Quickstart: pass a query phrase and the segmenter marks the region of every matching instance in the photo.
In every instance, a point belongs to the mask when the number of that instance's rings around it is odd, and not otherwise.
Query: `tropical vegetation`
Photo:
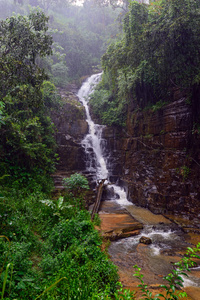
[[[123,24],[123,35],[120,40],[111,44],[102,58],[103,74],[103,78],[97,90],[91,99],[91,104],[94,111],[101,119],[104,124],[125,125],[128,106],[132,109],[143,109],[149,105],[153,105],[157,102],[162,102],[173,101],[174,91],[179,91],[182,95],[187,97],[194,107],[199,105],[193,96],[197,93],[200,80],[200,55],[199,51],[200,45],[199,19],[200,7],[199,1],[189,0],[180,1],[178,0],[160,0],[149,3],[150,5],[140,4],[131,0],[129,6],[129,10],[124,19]],[[102,101],[99,101],[100,94],[103,94]]]
[[[0,284],[1,288],[1,299],[46,299],[94,299],[93,296],[102,294],[109,288],[109,293],[113,293],[116,288],[118,276],[116,268],[101,249],[102,242],[100,237],[91,220],[89,212],[82,206],[81,191],[84,191],[85,186],[82,187],[80,182],[79,194],[74,195],[72,190],[64,195],[53,199],[50,194],[44,193],[38,184],[32,193],[29,188],[18,189],[14,188],[5,188],[1,191],[0,206],[1,215],[0,218],[1,234],[0,238],[1,270]],[[79,174],[79,179],[85,181],[86,179]],[[68,180],[73,181],[73,176]]]

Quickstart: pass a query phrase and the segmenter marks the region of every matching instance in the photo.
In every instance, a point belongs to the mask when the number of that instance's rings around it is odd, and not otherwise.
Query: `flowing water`
[[[89,112],[88,101],[88,97],[92,92],[95,86],[99,81],[101,77],[101,74],[95,74],[90,77],[86,82],[84,82],[78,93],[79,100],[81,101],[85,109],[86,113],[86,118],[88,125],[89,129],[89,133],[85,137],[82,142],[82,146],[84,147],[86,155],[86,168],[89,173],[93,175],[93,179],[97,181],[97,180],[106,179],[108,178],[108,172],[105,159],[102,153],[102,146],[101,148],[103,142],[101,137],[104,126],[94,123]]]
[[[123,275],[125,285],[132,285],[131,280],[126,284],[126,276],[132,278],[133,270],[132,266],[136,264],[140,265],[145,273],[144,278],[148,284],[163,283],[162,276],[168,274],[172,268],[172,263],[179,261],[182,253],[189,244],[186,243],[183,231],[161,215],[155,215],[146,209],[135,206],[127,199],[125,190],[121,187],[114,184],[109,184],[109,173],[107,165],[108,161],[104,155],[105,151],[105,142],[102,138],[102,133],[104,126],[94,123],[90,115],[88,103],[90,95],[101,78],[101,74],[94,74],[85,82],[84,82],[78,93],[79,100],[81,101],[85,109],[89,132],[85,137],[82,142],[86,155],[86,170],[92,177],[93,181],[98,182],[105,179],[108,184],[106,188],[112,192],[107,194],[113,195],[108,200],[116,203],[122,207],[135,219],[143,224],[144,228],[138,236],[131,237],[112,242],[109,248],[109,252],[113,261],[120,269]],[[200,287],[200,279],[193,276],[189,278],[184,278],[184,282],[185,286],[195,286]],[[152,244],[147,246],[141,245],[139,242],[141,235],[152,239]]]

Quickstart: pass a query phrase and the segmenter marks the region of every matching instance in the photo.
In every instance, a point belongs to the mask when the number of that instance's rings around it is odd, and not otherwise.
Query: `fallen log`
[[[102,196],[103,191],[105,187],[104,183],[106,179],[102,179],[97,188],[97,197],[94,205],[93,208],[91,216],[92,221],[94,218],[95,213],[98,213],[99,208]]]

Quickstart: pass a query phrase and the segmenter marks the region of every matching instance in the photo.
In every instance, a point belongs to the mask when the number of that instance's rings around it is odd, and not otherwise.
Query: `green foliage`
[[[41,88],[42,97],[45,107],[49,109],[58,109],[62,104],[56,88],[54,84],[52,82],[48,81],[43,81]]]
[[[84,189],[88,190],[89,188],[88,181],[86,177],[78,173],[76,173],[72,175],[68,178],[64,178],[63,181],[63,182],[65,189],[69,192],[78,193],[82,190],[80,189]]]
[[[0,289],[4,288],[4,297],[8,297],[12,299],[20,298],[25,299],[35,299],[41,295],[41,299],[66,299],[68,294],[70,299],[93,299],[98,293],[102,293],[109,283],[111,294],[115,289],[118,276],[115,267],[101,250],[101,239],[98,233],[94,228],[89,212],[85,210],[77,210],[75,214],[71,214],[71,204],[67,202],[67,198],[61,197],[53,200],[49,199],[49,195],[41,193],[38,183],[38,187],[33,194],[24,189],[19,190],[4,188],[1,193],[3,197],[0,203],[1,214],[0,221],[1,232],[8,235],[7,240],[0,239],[0,254],[4,261],[0,282]],[[8,264],[12,264],[13,268],[12,272],[7,269]],[[12,242],[9,247],[8,238]],[[11,282],[11,288],[9,293],[9,285]]]
[[[200,124],[198,123],[194,123],[193,125],[192,134],[196,134],[199,135],[200,133]]]
[[[36,58],[40,56],[42,57],[51,54],[51,50],[52,38],[46,33],[48,28],[47,25],[48,18],[41,12],[37,11],[38,12],[31,12],[28,17],[19,16],[10,18],[0,22],[1,43],[0,52],[1,53],[0,60],[1,69],[0,70],[1,77],[0,94],[3,97],[12,91],[12,96],[17,95],[20,84],[25,84],[35,87],[35,92],[39,92],[39,88],[46,75],[39,69],[35,63]],[[39,105],[38,99],[36,97],[36,105]]]
[[[182,176],[183,180],[186,180],[191,172],[191,169],[187,166],[185,165],[177,169],[177,173]]]
[[[44,292],[43,292],[38,296],[37,297],[35,300],[38,299],[46,293],[55,286],[61,281],[64,280],[68,280],[66,279],[68,278],[65,277],[61,278],[52,284],[50,287],[46,288]]]
[[[154,112],[159,110],[168,103],[163,101],[158,101],[156,104],[151,106],[151,110]]]
[[[177,300],[180,298],[186,297],[187,295],[186,293],[181,291],[182,292],[178,291],[177,290],[183,287],[183,279],[181,275],[185,276],[189,276],[184,272],[189,272],[191,267],[193,267],[197,265],[197,263],[192,258],[196,258],[200,259],[200,254],[199,256],[200,250],[200,244],[199,242],[195,248],[188,247],[186,253],[180,261],[181,262],[175,263],[175,265],[176,269],[174,270],[164,278],[168,281],[169,285],[168,286],[164,285],[160,285],[166,290],[166,297],[160,293],[159,296],[167,300],[173,299]]]
[[[188,178],[189,174],[191,173],[191,169],[187,166],[183,166],[182,168],[182,172],[181,172],[183,176],[183,178],[184,180]]]
[[[173,270],[170,274],[163,278],[168,281],[169,285],[160,285],[161,289],[163,287],[166,292],[166,296],[162,294],[157,294],[153,297],[151,290],[150,292],[148,286],[144,283],[143,278],[143,274],[140,273],[141,269],[136,266],[134,266],[134,267],[136,271],[134,275],[135,277],[139,279],[141,283],[138,286],[143,293],[142,296],[146,298],[143,299],[150,300],[159,300],[164,298],[166,300],[170,300],[172,299],[177,300],[180,298],[186,297],[187,296],[186,292],[181,292],[176,289],[178,289],[183,286],[183,280],[181,276],[182,275],[188,276],[187,275],[187,274],[180,270]]]
[[[83,6],[73,5],[77,1],[69,0],[62,1],[60,0],[24,0],[18,5],[14,5],[12,0],[1,0],[2,10],[0,8],[0,17],[4,18],[12,15],[13,10],[17,13],[26,14],[29,12],[31,6],[36,8],[40,7],[46,13],[51,16],[50,19],[50,27],[49,32],[53,35],[52,54],[51,58],[37,58],[36,60],[38,65],[46,71],[56,86],[63,87],[71,80],[79,80],[81,76],[84,76],[92,73],[94,68],[95,67],[100,64],[100,59],[105,51],[110,40],[116,40],[116,35],[119,31],[119,26],[115,21],[119,12],[114,10],[110,7],[99,7],[94,0],[89,0],[85,1]]]
[[[1,299],[5,298],[4,297],[5,290],[6,286],[6,283],[7,281],[9,268],[11,268],[11,275],[12,275],[13,272],[13,264],[9,263],[6,267],[5,273],[3,281],[3,286],[2,288]],[[11,277],[11,278],[9,286],[9,292],[7,293],[11,294],[10,293],[11,286],[12,276]]]
[[[18,181],[23,181],[24,176],[27,177],[29,172],[40,168],[44,172],[51,172],[54,170],[56,158],[55,156],[56,144],[53,136],[54,132],[54,128],[49,114],[49,110],[59,104],[54,85],[45,81],[47,77],[43,70],[38,67],[35,59],[51,54],[51,49],[52,39],[47,33],[48,28],[47,26],[48,18],[40,11],[30,13],[27,17],[19,16],[15,16],[0,22],[1,41],[0,50],[0,73],[1,77],[0,90],[1,103],[0,122],[1,126],[0,139],[0,172],[1,176],[5,174],[11,175],[9,181],[16,181],[15,177],[18,170],[25,175],[20,177]]]
[[[102,82],[100,83],[90,97],[90,104],[95,115],[99,116],[104,124],[111,125],[123,126],[125,121],[126,106],[125,104],[126,100],[121,98],[113,98],[113,96],[109,89],[108,85],[107,85],[105,75],[103,74]]]
[[[198,50],[200,44],[199,19],[200,7],[199,2],[191,0],[185,0],[182,2],[178,0],[174,1],[159,1],[151,2],[149,6],[132,1],[129,3],[129,10],[124,19],[124,33],[121,40],[110,45],[102,58],[102,63],[104,72],[103,83],[98,89],[98,91],[94,96],[92,104],[97,115],[104,123],[108,124],[112,123],[106,114],[117,114],[117,112],[122,111],[123,119],[126,120],[127,110],[128,105],[132,109],[139,107],[143,109],[147,106],[152,105],[157,109],[159,104],[174,100],[173,96],[174,90],[178,90],[183,93],[190,95],[194,88],[200,84],[199,77],[200,62]],[[104,108],[98,112],[97,107]],[[103,106],[105,102],[105,94],[107,103]],[[109,108],[113,106],[114,110]],[[103,101],[101,99],[101,93]]]
[[[51,16],[50,21],[51,32],[53,36],[54,42],[52,46],[53,54],[50,59],[46,59],[40,60],[40,65],[46,69],[50,77],[57,86],[64,87],[70,81],[75,80],[79,80],[81,76],[84,76],[92,73],[94,68],[99,65],[101,56],[105,51],[110,39],[114,40],[119,29],[114,22],[118,14],[109,7],[105,8],[101,8],[92,0],[84,1],[84,6],[70,5],[68,0],[68,6],[65,5],[64,1],[60,1],[59,5],[55,5],[59,1],[48,1],[48,11]],[[46,7],[39,1],[39,6],[43,9]]]
[[[148,286],[144,283],[143,279],[143,275],[140,273],[141,269],[136,266],[134,266],[136,273],[133,275],[135,276],[140,280],[141,284],[139,285],[138,285],[143,293],[142,297],[143,296],[144,296],[146,300],[159,300],[161,299],[170,300],[172,299],[177,300],[181,298],[187,297],[187,293],[179,290],[183,287],[183,280],[182,276],[189,276],[184,272],[189,272],[191,267],[193,267],[198,264],[192,260],[194,259],[192,258],[196,258],[200,259],[200,242],[195,248],[188,247],[186,253],[180,261],[180,262],[174,264],[176,268],[172,270],[172,273],[171,273],[164,277],[164,278],[168,283],[168,285],[160,285],[160,287],[164,289],[166,294],[167,295],[159,294],[158,294],[153,297],[152,296],[152,292],[149,291]]]
[[[68,178],[64,178],[63,180],[63,184],[65,188],[66,192],[65,198],[69,204],[69,208],[71,208],[71,215],[76,215],[77,212],[85,207],[86,199],[86,191],[90,189],[89,188],[88,181],[86,177],[78,173],[75,173]]]
[[[112,32],[115,36],[116,31],[110,26],[113,16],[93,6],[91,1],[85,1],[83,8],[71,8],[55,7],[52,1],[44,1],[30,0],[33,5],[41,4],[47,10],[54,8],[54,16],[51,20],[51,27],[59,29],[54,31],[54,54],[51,49],[52,39],[47,32],[47,17],[40,11],[30,13],[27,17],[15,16],[0,22],[0,95],[1,99],[0,104],[0,184],[0,226],[2,235],[8,239],[0,239],[0,253],[2,260],[0,287],[2,299],[90,299],[134,299],[134,293],[117,286],[118,275],[115,267],[101,249],[101,240],[90,219],[90,215],[84,208],[84,193],[89,187],[85,177],[77,173],[64,180],[66,195],[53,200],[49,194],[53,184],[47,174],[54,170],[55,160],[55,142],[52,136],[54,131],[48,111],[59,108],[59,101],[54,84],[47,80],[42,64],[54,75],[54,83],[63,87],[70,78],[77,78],[81,75],[90,73],[93,65],[97,64],[105,46],[105,40]],[[162,105],[164,100],[161,87],[172,89],[176,84],[183,89],[199,83],[199,59],[196,54],[199,43],[199,22],[197,18],[199,11],[198,3],[186,0],[181,7],[179,1],[162,1],[159,7],[156,3],[149,7],[130,2],[130,10],[124,21],[124,36],[121,41],[111,45],[103,58],[104,73],[103,80],[91,100],[95,113],[101,112],[100,116],[105,124],[124,125],[127,108],[131,101],[143,108],[149,102],[155,106],[155,110]],[[167,299],[177,299],[184,294],[175,292],[177,287],[181,287],[183,270],[194,264],[186,255],[173,272],[166,277],[169,285],[164,286],[168,298],[162,295],[157,296]],[[136,276],[142,281],[140,287],[147,299],[153,299],[151,293],[143,281],[138,269]],[[200,248],[198,244],[195,249],[189,248],[187,253],[189,257],[199,258],[198,252]],[[190,42],[185,49],[185,38]],[[183,167],[183,172],[188,176],[188,170]],[[44,57],[52,53],[51,60]],[[92,28],[89,35],[85,30]],[[179,71],[180,66],[186,69]],[[62,9],[66,16],[58,9]]]

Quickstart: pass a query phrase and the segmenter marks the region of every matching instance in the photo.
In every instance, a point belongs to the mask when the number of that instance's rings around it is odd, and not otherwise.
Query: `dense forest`
[[[174,89],[178,89],[187,96],[192,105],[198,106],[198,102],[193,103],[193,96],[199,87],[200,53],[200,5],[198,0],[163,0],[151,2],[149,5],[133,1],[111,1],[85,0],[81,5],[75,1],[43,0],[0,0],[0,188],[0,250],[1,256],[0,287],[1,299],[134,299],[134,292],[126,291],[122,292],[118,279],[117,269],[102,249],[102,240],[95,228],[99,222],[98,215],[92,223],[89,213],[86,209],[86,202],[89,185],[87,179],[81,174],[73,174],[64,180],[64,194],[55,194],[51,175],[55,170],[59,160],[55,138],[55,128],[51,116],[53,111],[59,111],[63,105],[59,91],[74,83],[79,86],[88,75],[103,69],[103,78],[89,101],[94,113],[104,124],[122,126],[126,124],[127,108],[132,104],[135,110],[154,105],[161,106],[171,101]],[[176,286],[182,284],[178,273],[174,272],[169,280],[172,290],[166,287],[169,299],[179,299],[173,297]],[[141,281],[141,289],[148,299],[153,299],[143,282],[138,268],[136,275]],[[185,257],[181,265],[189,265],[190,260]],[[194,121],[197,127],[200,121],[196,115]],[[198,246],[191,254],[195,257]]]
[[[129,11],[124,18],[123,27],[123,35],[121,40],[111,44],[102,58],[102,64],[104,72],[103,79],[91,101],[92,108],[105,124],[124,125],[126,121],[127,109],[129,105],[137,109],[141,109],[152,106],[156,104],[160,107],[168,102],[173,101],[173,92],[178,89],[183,95],[187,95],[189,101],[194,107],[198,107],[198,103],[193,103],[193,97],[198,89],[199,83],[200,49],[199,28],[199,21],[200,5],[198,1],[180,1],[156,1],[147,6],[132,2],[129,7]],[[194,122],[199,123],[199,116],[194,116],[197,118]],[[102,101],[98,100],[101,96]]]

